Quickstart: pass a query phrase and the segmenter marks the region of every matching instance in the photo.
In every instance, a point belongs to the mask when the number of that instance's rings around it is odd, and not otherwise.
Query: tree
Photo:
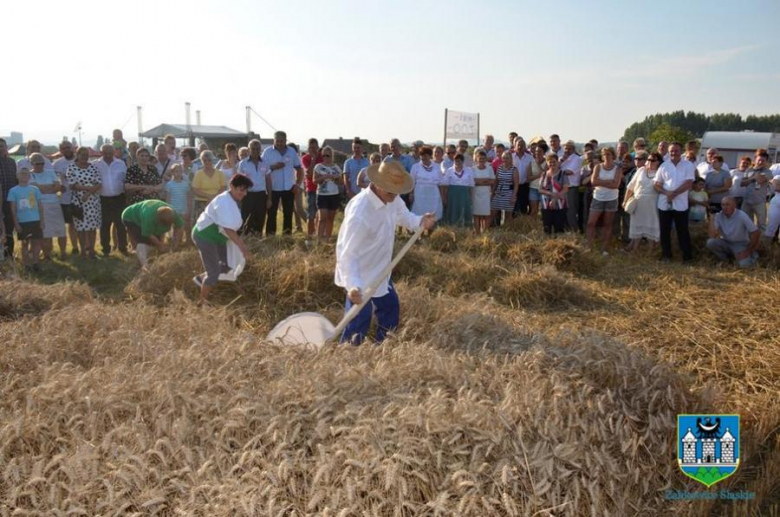
[[[104,139],[102,135],[98,135],[97,140],[95,146],[95,150],[98,151],[99,151],[104,143]]]
[[[78,145],[78,143],[75,137],[72,137],[71,142],[74,147],[77,147]]]
[[[739,131],[750,130],[758,132],[780,132],[780,114],[763,116],[749,115],[744,118],[739,114],[731,113],[717,113],[710,115],[690,111],[686,112],[680,110],[675,112],[650,114],[642,122],[636,122],[625,130],[622,139],[630,143],[637,137],[653,138],[650,135],[664,124],[684,131],[696,138],[701,138],[706,131]]]
[[[665,141],[670,143],[676,141],[685,144],[687,141],[695,139],[694,134],[681,128],[664,123],[657,127],[649,136],[650,144],[654,149],[660,141]]]

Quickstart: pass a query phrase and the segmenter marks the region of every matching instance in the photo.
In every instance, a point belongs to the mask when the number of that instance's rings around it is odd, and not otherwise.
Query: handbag
[[[633,196],[624,202],[624,207],[623,207],[625,212],[631,215],[635,213],[637,208],[637,200],[636,196]]]

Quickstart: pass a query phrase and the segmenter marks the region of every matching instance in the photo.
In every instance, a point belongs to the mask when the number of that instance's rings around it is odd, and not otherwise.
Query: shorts
[[[333,195],[317,195],[316,199],[317,209],[336,211],[340,207],[340,194],[335,194]]]
[[[316,192],[306,192],[307,200],[307,220],[311,221],[316,218],[317,208],[317,196]]]
[[[72,205],[70,204],[62,204],[60,205],[62,210],[64,222],[67,224],[73,224]]]
[[[541,196],[538,188],[530,188],[529,193],[529,202],[540,202],[541,200]]]
[[[17,238],[22,241],[27,240],[32,240],[43,239],[43,232],[41,228],[40,221],[33,221],[29,222],[25,222],[19,223],[21,228],[21,232],[17,232]]]
[[[140,244],[153,245],[149,238],[142,235],[142,231],[140,227],[134,223],[129,221],[123,220],[123,222],[128,234],[131,238],[136,244]]]
[[[617,212],[618,208],[618,200],[616,199],[608,201],[602,201],[593,199],[590,206],[590,212]]]

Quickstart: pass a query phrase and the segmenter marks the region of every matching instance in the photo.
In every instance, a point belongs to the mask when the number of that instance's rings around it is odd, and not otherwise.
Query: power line
[[[271,124],[261,115],[250,106],[250,110],[256,115],[267,125],[272,129],[277,132],[277,129]]]

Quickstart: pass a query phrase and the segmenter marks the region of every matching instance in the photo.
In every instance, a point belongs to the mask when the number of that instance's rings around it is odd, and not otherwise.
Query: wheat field
[[[650,253],[606,259],[586,251],[575,237],[547,240],[531,229],[519,226],[481,236],[441,228],[418,243],[393,273],[402,306],[402,328],[382,346],[327,348],[315,353],[264,344],[263,336],[278,321],[298,311],[318,311],[337,322],[344,296],[333,284],[334,247],[326,245],[308,251],[301,240],[284,238],[250,242],[255,257],[237,284],[219,284],[211,307],[197,307],[192,275],[200,270],[196,251],[190,250],[159,257],[147,272],[136,274],[119,299],[106,298],[84,283],[41,284],[30,279],[0,280],[0,515],[404,516],[421,515],[681,515],[780,515],[780,327],[773,305],[780,297],[778,275],[772,259],[761,269],[744,273],[703,260],[692,267],[658,264]],[[749,501],[666,501],[665,490],[703,490],[676,468],[676,414],[697,412],[738,413],[742,416],[742,466],[716,489],[752,491],[756,498]]]

